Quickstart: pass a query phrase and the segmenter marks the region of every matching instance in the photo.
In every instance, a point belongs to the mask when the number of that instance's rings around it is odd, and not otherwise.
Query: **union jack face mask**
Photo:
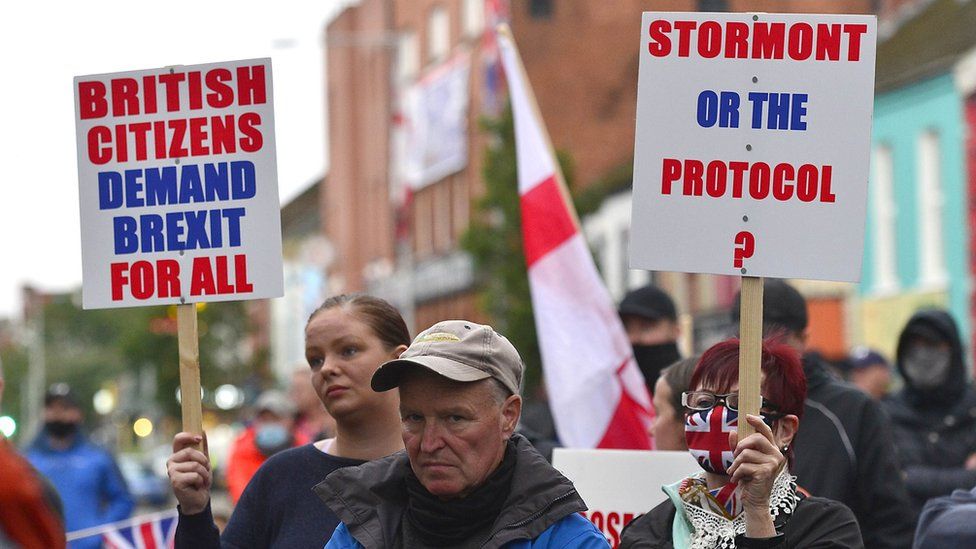
[[[733,450],[729,445],[729,433],[737,428],[737,411],[729,409],[724,405],[717,405],[708,410],[696,410],[686,415],[685,424],[685,433],[687,445],[691,454],[705,471],[721,475],[727,475],[733,461]]]

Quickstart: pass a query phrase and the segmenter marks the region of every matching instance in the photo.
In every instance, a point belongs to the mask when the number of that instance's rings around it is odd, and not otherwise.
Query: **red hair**
[[[807,383],[798,352],[792,347],[776,339],[765,339],[762,343],[761,371],[763,375],[761,394],[765,400],[776,407],[774,411],[783,414],[792,414],[802,419],[807,390]],[[707,390],[718,394],[729,393],[731,388],[738,385],[739,348],[739,339],[733,338],[721,342],[708,349],[702,356],[692,375],[690,386],[691,390]],[[786,454],[792,465],[792,446]]]

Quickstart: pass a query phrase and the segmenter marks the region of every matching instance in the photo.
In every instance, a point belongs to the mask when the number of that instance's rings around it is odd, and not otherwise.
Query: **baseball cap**
[[[281,418],[293,417],[297,412],[295,405],[289,399],[286,394],[281,391],[273,390],[267,390],[261,393],[258,398],[255,405],[255,411],[259,413],[265,411],[270,412]]]
[[[808,320],[806,301],[796,289],[782,280],[776,279],[769,279],[764,281],[763,290],[763,324],[767,326],[771,325],[781,327],[794,332],[801,332],[807,328]],[[737,292],[732,310],[732,318],[734,322],[738,323],[740,316],[741,294]]]
[[[48,406],[56,401],[60,401],[75,408],[80,406],[74,392],[67,383],[59,382],[49,386],[44,395],[44,406]]]
[[[619,305],[618,311],[620,315],[635,315],[653,320],[662,319],[677,320],[676,308],[672,299],[668,294],[656,286],[652,285],[647,285],[627,293]]]
[[[419,366],[451,380],[462,382],[470,382],[491,378],[496,379],[513,394],[519,394],[524,368],[520,355],[508,339],[494,331],[492,327],[463,320],[441,321],[419,334],[399,358],[385,363],[374,373],[371,382],[373,390],[379,392],[386,391],[399,386],[404,372],[412,367]]]
[[[890,369],[888,361],[878,352],[867,347],[859,346],[852,350],[848,361],[852,370],[865,368],[876,365],[882,365]]]

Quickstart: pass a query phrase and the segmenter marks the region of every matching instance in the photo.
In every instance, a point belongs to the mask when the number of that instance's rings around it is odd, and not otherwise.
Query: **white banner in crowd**
[[[620,533],[627,524],[636,517],[649,511],[667,498],[661,487],[679,481],[702,470],[688,452],[615,450],[591,450],[556,448],[553,454],[553,466],[572,481],[589,508],[584,515],[604,533],[615,549],[619,543]]]
[[[641,26],[631,248],[631,267],[655,270],[857,282],[861,271],[873,101],[876,43],[875,16],[745,13],[644,13]]]
[[[271,59],[257,59],[76,77],[74,81],[83,265],[83,304],[85,309],[267,298],[283,295],[279,204],[276,166]]]
[[[443,64],[434,69],[405,91],[401,99],[405,137],[404,142],[403,177],[410,187],[416,190],[424,187],[464,168],[468,161],[468,98],[471,55],[462,51]]]

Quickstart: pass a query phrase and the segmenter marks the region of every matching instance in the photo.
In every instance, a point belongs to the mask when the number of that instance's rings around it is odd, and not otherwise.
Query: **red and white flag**
[[[649,394],[632,354],[632,349],[611,297],[597,271],[571,202],[513,39],[506,27],[499,31],[498,36],[514,117],[523,238],[536,324],[550,406],[560,440],[566,447],[647,449],[652,446],[646,428],[653,415]]]

